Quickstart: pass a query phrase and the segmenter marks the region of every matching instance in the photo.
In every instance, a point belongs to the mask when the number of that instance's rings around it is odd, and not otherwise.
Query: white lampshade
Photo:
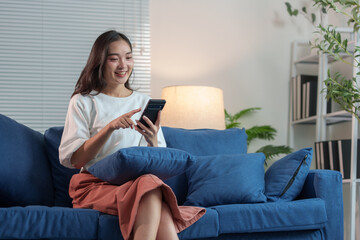
[[[161,115],[161,125],[164,126],[189,129],[207,128],[212,129],[218,129],[220,130],[225,129],[225,122],[224,107],[223,94],[222,90],[217,88],[204,86],[171,86],[162,89],[162,98],[166,100],[166,104]]]

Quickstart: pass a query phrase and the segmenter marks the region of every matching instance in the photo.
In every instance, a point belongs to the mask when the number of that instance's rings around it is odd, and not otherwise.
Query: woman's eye
[[[118,58],[110,58],[110,61],[118,61]]]

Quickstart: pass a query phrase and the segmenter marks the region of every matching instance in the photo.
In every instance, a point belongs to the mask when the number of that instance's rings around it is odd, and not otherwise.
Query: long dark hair
[[[132,45],[129,39],[123,34],[113,30],[110,30],[100,35],[96,40],[93,45],[87,62],[75,86],[75,90],[71,97],[79,93],[83,95],[88,95],[92,90],[96,90],[99,94],[106,86],[106,82],[103,76],[103,70],[104,66],[107,56],[110,44],[115,41],[121,40],[125,40],[129,45],[132,52]],[[132,91],[130,86],[129,81],[125,82],[125,87]]]

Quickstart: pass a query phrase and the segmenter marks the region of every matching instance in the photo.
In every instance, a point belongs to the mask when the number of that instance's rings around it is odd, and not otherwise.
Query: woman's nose
[[[118,63],[118,67],[120,68],[124,68],[126,65],[124,60],[123,59],[119,59]]]

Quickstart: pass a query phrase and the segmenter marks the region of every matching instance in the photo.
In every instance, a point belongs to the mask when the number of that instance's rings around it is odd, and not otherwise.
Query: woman
[[[205,213],[204,209],[195,207],[177,206],[175,196],[170,188],[154,175],[148,174],[119,186],[112,185],[93,176],[87,172],[88,168],[108,155],[117,151],[122,148],[134,146],[165,147],[166,145],[160,126],[160,111],[155,125],[145,116],[144,120],[149,124],[148,128],[135,119],[139,118],[142,110],[148,101],[149,97],[131,89],[129,85],[129,79],[132,73],[134,64],[132,53],[132,46],[128,38],[124,35],[115,31],[108,31],[99,36],[93,46],[87,63],[76,85],[75,90],[70,101],[64,129],[59,150],[60,161],[64,166],[81,169],[80,173],[73,176],[70,183],[69,193],[73,200],[73,206],[77,208],[92,208],[108,214],[118,215],[120,228],[124,239],[164,239],[169,240],[178,238],[176,234],[194,223]]]

